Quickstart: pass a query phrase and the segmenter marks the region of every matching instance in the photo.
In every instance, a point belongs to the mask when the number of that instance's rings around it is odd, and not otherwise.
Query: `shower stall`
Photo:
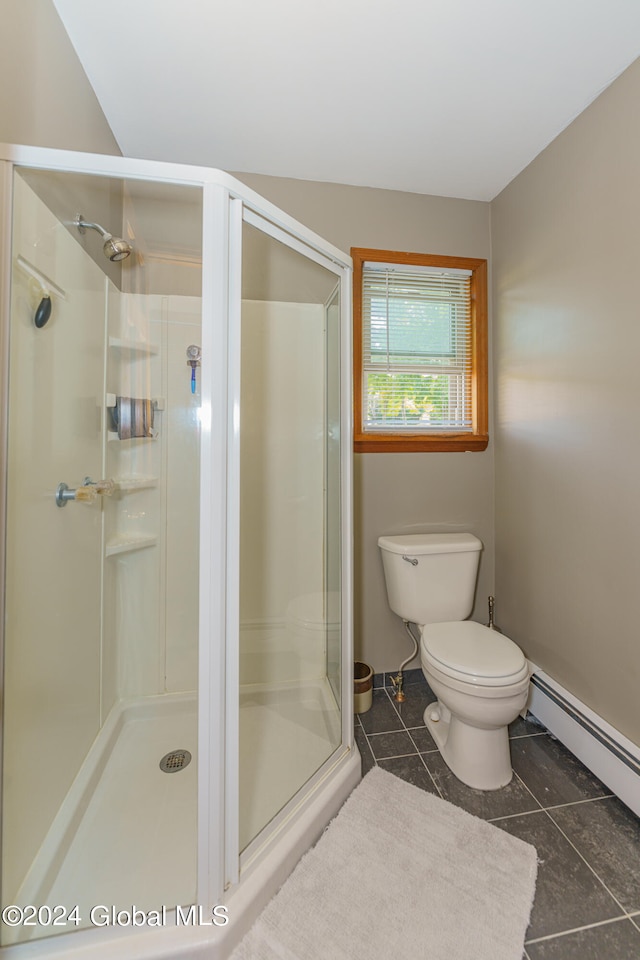
[[[0,146],[2,432],[2,844],[0,957],[117,956],[225,957],[358,781],[360,765],[352,736],[350,333],[350,259],[224,172],[211,169],[24,147]]]

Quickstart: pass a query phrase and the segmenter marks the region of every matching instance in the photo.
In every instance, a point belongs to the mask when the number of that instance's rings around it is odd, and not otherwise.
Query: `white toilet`
[[[507,727],[526,705],[530,673],[528,663],[519,647],[504,635],[465,618],[471,613],[480,552],[483,543],[470,533],[453,534],[426,534],[380,537],[378,543],[381,549],[389,603],[392,610],[405,621],[418,624],[421,636],[420,652],[423,674],[438,699],[425,710],[424,719],[444,760],[455,775],[469,786],[484,790],[498,789],[509,783],[512,777]]]

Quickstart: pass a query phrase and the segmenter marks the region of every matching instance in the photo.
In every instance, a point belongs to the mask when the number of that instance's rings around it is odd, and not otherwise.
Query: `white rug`
[[[522,960],[525,933],[534,897],[537,863],[536,848],[375,766],[358,785],[316,845],[304,857],[231,956],[233,960],[384,960],[395,957],[435,960]]]

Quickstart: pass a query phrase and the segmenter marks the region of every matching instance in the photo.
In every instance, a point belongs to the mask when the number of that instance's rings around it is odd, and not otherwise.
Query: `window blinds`
[[[472,271],[365,262],[363,269],[363,424],[365,431],[397,432],[472,431],[472,406],[471,275]]]

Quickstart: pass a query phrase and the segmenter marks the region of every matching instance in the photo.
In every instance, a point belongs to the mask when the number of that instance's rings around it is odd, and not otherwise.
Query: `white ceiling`
[[[200,164],[228,170],[353,184],[481,200],[490,200],[640,54],[640,0],[320,0],[90,0],[53,0],[124,155]]]

